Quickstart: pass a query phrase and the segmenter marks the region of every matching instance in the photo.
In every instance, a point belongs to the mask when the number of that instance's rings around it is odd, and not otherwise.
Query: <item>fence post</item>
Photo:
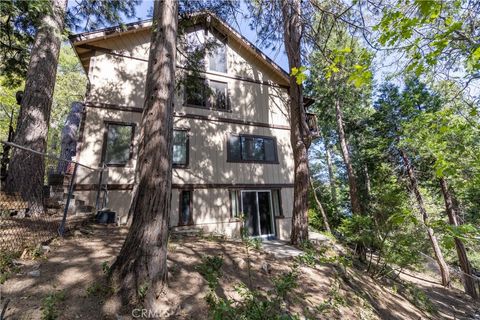
[[[73,172],[70,183],[69,188],[68,194],[64,210],[62,221],[60,226],[58,230],[59,235],[63,237],[65,231],[65,227],[68,209],[70,204],[70,201],[73,191],[74,182],[76,175],[78,165],[75,162]]]

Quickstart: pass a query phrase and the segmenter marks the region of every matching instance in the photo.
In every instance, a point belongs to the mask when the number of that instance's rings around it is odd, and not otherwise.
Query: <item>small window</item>
[[[281,190],[279,189],[276,189],[272,190],[272,196],[273,212],[275,217],[283,217],[283,214],[281,206],[281,194],[280,196]]]
[[[230,136],[228,140],[227,151],[227,161],[232,162],[255,162],[278,163],[276,144],[276,140],[271,137],[266,137],[246,135],[241,135],[239,136]]]
[[[229,105],[228,92],[228,87],[227,83],[220,82],[216,81],[210,81],[210,85],[211,97],[210,101],[212,110],[213,109],[224,110],[228,110],[229,108],[228,103]]]
[[[174,130],[173,135],[173,167],[184,167],[188,166],[189,145],[188,132],[187,130]]]
[[[230,190],[229,193],[230,193],[231,209],[231,216],[232,218],[236,218],[240,217],[241,213],[240,202],[240,190]]]
[[[223,73],[227,73],[227,55],[226,44],[222,41],[216,40],[210,51],[208,55],[209,65],[209,70]]]
[[[192,190],[182,190],[181,192],[180,190],[179,207],[179,219],[178,226],[192,225],[193,223],[192,208]]]
[[[134,131],[134,124],[129,124],[107,123],[107,128],[104,147],[104,163],[107,165],[116,166],[124,166],[132,157],[132,147]]]

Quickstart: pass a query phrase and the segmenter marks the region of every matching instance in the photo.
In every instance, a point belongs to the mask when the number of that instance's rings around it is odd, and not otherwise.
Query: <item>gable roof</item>
[[[260,64],[275,75],[280,85],[288,86],[289,82],[289,74],[247,39],[239,33],[232,27],[213,13],[208,11],[203,11],[190,14],[185,19],[190,19],[192,26],[201,22],[205,22],[227,36],[230,39],[238,43],[258,60]],[[116,26],[89,32],[71,35],[69,39],[74,49],[79,57],[86,72],[88,72],[89,61],[91,57],[95,55],[95,51],[103,51],[109,53],[113,50],[106,48],[100,48],[96,46],[90,46],[89,43],[115,37],[147,30],[151,28],[152,24],[152,20],[144,20],[131,23],[121,26]]]

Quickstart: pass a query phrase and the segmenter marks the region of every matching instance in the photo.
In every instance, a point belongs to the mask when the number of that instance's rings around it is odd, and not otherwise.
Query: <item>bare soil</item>
[[[58,319],[132,319],[132,310],[126,310],[115,295],[111,294],[105,280],[104,267],[112,263],[122,244],[127,232],[125,228],[92,225],[76,231],[63,239],[56,240],[50,244],[51,250],[42,258],[35,260],[23,260],[18,272],[10,277],[1,287],[0,306],[10,299],[5,319],[41,319],[43,300],[53,292],[64,292],[65,298],[57,302],[55,307],[58,312]],[[479,310],[480,306],[459,290],[443,288],[432,279],[420,274],[402,275],[403,280],[415,285],[428,296],[438,312],[431,314],[417,307],[405,297],[404,290],[395,284],[380,283],[354,268],[347,268],[346,272],[334,264],[322,264],[314,267],[300,266],[299,286],[292,291],[287,302],[287,307],[291,312],[306,315],[312,319],[473,319],[472,315]],[[250,287],[265,290],[272,288],[271,277],[290,271],[293,263],[292,259],[279,259],[263,250],[250,252],[251,267],[249,272],[246,248],[239,242],[198,237],[184,237],[172,240],[169,246],[169,284],[159,302],[164,310],[161,318],[180,319],[208,319],[208,307],[205,301],[205,296],[209,290],[206,282],[196,269],[204,255],[222,255],[224,261],[218,294],[222,297],[237,298],[234,286],[241,281]],[[335,308],[322,308],[328,300]],[[31,274],[35,270],[40,270],[40,275]]]

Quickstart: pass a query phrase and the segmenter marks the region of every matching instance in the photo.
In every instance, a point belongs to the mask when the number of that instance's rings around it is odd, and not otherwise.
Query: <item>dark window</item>
[[[206,84],[205,79],[191,76],[187,76],[185,83],[185,100],[187,105],[197,106],[202,107],[206,107],[206,101],[207,103],[206,94]]]
[[[188,132],[187,130],[174,130],[173,135],[173,167],[184,167],[188,166],[189,145]]]
[[[246,135],[240,135],[238,136],[230,136],[228,140],[227,151],[227,161],[232,162],[255,162],[278,163],[276,144],[276,140],[271,137],[266,137]]]
[[[227,73],[227,54],[226,45],[223,41],[217,40],[209,51],[210,51],[208,55],[209,61],[209,70],[218,72]]]
[[[104,147],[104,163],[107,165],[117,165],[121,166],[126,164],[132,157],[132,147],[134,131],[134,124],[107,123],[107,128]]]
[[[192,207],[192,190],[181,190],[180,193],[179,198],[180,196],[179,203],[179,220],[178,225],[180,226],[189,225],[193,224]]]
[[[184,83],[185,91],[185,105],[193,107],[198,107],[224,111],[228,111],[230,108],[228,92],[228,84],[225,82],[214,81],[192,76],[187,76]]]
[[[228,102],[229,104],[228,95],[228,87],[227,83],[220,82],[216,81],[210,81],[210,85],[211,97],[210,101],[211,105],[211,108],[216,109],[223,110],[227,110],[229,109]]]

